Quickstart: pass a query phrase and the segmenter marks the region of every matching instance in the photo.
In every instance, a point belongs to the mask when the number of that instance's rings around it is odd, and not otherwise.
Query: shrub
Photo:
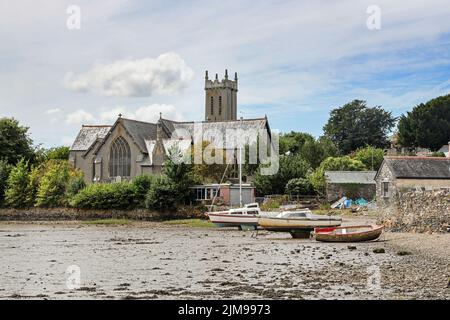
[[[120,182],[122,183],[99,184],[91,184],[77,193],[73,198],[70,204],[75,207],[86,209],[131,209],[135,207],[135,186],[129,182]]]
[[[4,196],[7,186],[7,181],[10,173],[13,167],[4,160],[0,160],[0,206],[3,204],[4,200]]]
[[[384,150],[379,148],[375,148],[370,146],[367,146],[367,147],[359,149],[356,151],[353,158],[360,161],[364,164],[366,168],[376,171],[378,170],[382,163],[384,158]]]
[[[314,190],[312,185],[308,178],[297,178],[289,180],[286,186],[285,190],[287,194],[302,195],[310,195],[314,194]]]
[[[69,182],[66,189],[66,194],[68,199],[71,199],[83,189],[87,186],[86,185],[83,175],[81,174],[82,175],[77,175],[70,178]]]
[[[69,164],[65,161],[55,161],[48,164],[45,172],[40,181],[38,190],[36,196],[35,205],[39,207],[50,207],[65,206],[67,203],[66,192],[66,188],[69,182],[70,177],[69,170]]]
[[[168,178],[164,176],[159,176],[155,181],[152,187],[147,194],[145,202],[146,208],[154,210],[163,211],[173,209],[176,207],[177,201],[177,196],[176,192],[177,188]]]
[[[33,205],[27,202],[27,191],[29,180],[29,175],[28,162],[23,159],[18,162],[18,163],[11,171],[8,178],[7,183],[7,188],[5,194],[5,203],[9,206],[15,208],[22,208]]]
[[[154,183],[155,179],[155,176],[145,175],[142,175],[135,177],[132,182],[135,188],[135,201],[138,207],[145,207],[145,199],[147,194],[152,187]]]

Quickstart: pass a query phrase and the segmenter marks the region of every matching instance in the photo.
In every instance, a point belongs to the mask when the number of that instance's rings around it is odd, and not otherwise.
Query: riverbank
[[[354,244],[328,244],[305,240],[291,239],[289,234],[260,232],[256,239],[253,233],[234,230],[151,222],[136,222],[114,225],[87,224],[74,221],[70,222],[0,222],[0,246],[4,259],[0,259],[0,298],[69,299],[255,299],[263,298],[272,299],[450,299],[450,290],[447,286],[450,275],[448,253],[449,234],[435,235],[401,234],[386,233],[380,241]],[[66,284],[69,276],[66,272],[69,266],[78,266],[80,270],[80,289],[69,289]],[[379,280],[368,286],[368,280]],[[352,223],[352,219],[346,219],[345,223]]]

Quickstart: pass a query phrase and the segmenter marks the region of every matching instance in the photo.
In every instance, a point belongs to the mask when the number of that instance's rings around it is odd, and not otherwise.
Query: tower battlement
[[[230,80],[228,76],[228,70],[225,70],[225,74],[223,79],[219,80],[217,72],[214,80],[209,78],[208,70],[205,74],[205,121],[212,121],[237,120],[237,103],[238,81],[237,73],[235,73],[234,80]]]

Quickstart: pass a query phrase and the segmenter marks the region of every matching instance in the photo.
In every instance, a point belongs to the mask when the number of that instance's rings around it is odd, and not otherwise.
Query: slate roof
[[[103,139],[107,134],[112,126],[106,125],[105,126],[97,125],[95,126],[83,125],[74,142],[71,147],[71,151],[84,151],[88,150],[97,139]]]
[[[149,140],[156,139],[156,134],[157,128],[156,124],[122,118],[122,123],[127,132],[131,135],[132,138],[143,152],[147,150],[145,140]]]
[[[384,162],[392,172],[395,178],[426,179],[450,179],[450,158],[438,157],[385,157]]]
[[[328,183],[337,184],[376,184],[374,179],[377,172],[375,171],[325,171],[325,176]]]
[[[437,151],[439,152],[443,152],[448,158],[449,154],[449,144],[447,144],[443,146]]]

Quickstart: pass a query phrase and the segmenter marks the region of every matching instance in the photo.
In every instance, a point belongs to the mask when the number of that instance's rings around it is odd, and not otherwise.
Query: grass
[[[207,228],[215,226],[208,220],[194,219],[180,219],[178,220],[168,220],[163,222],[164,224],[171,225],[178,225],[196,228]]]
[[[94,225],[127,225],[131,223],[132,223],[132,221],[128,219],[97,219],[99,220],[94,220],[82,221],[83,224]]]

